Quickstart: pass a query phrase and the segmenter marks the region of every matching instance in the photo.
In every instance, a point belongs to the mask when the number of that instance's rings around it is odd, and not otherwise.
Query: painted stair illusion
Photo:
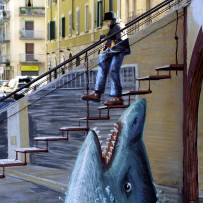
[[[123,97],[128,96],[128,103],[123,105],[107,105],[98,107],[99,115],[98,117],[89,117],[91,116],[80,118],[78,119],[79,123],[79,126],[77,127],[63,127],[58,130],[65,132],[76,131],[84,131],[88,132],[89,131],[88,120],[109,120],[110,118],[110,109],[126,108],[130,106],[131,98],[131,96],[136,95],[143,95],[150,94],[152,93],[151,86],[151,81],[154,81],[166,79],[170,79],[171,77],[171,71],[183,71],[184,69],[184,65],[182,64],[169,64],[171,65],[167,65],[159,67],[155,69],[157,71],[157,75],[151,75],[143,77],[138,78],[135,80],[139,81],[139,88],[140,86],[140,82],[145,81],[149,81],[149,85],[148,90],[144,90],[130,91],[122,94]],[[86,127],[80,127],[81,121],[87,121],[87,123]],[[168,71],[170,72],[166,75],[159,75],[160,70],[161,71]],[[103,110],[107,110],[107,115],[105,116],[101,116],[102,109]]]
[[[144,77],[138,78],[135,80],[139,81],[139,88],[142,81],[149,81],[149,86],[147,90],[143,90],[129,91],[122,94],[123,97],[128,97],[128,99],[127,104],[121,105],[114,105],[102,106],[98,107],[99,115],[98,117],[89,117],[91,116],[80,118],[78,119],[79,123],[79,125],[75,127],[74,126],[62,127],[58,130],[62,133],[62,136],[55,136],[39,137],[35,137],[34,140],[36,144],[36,147],[20,148],[16,149],[16,159],[0,159],[0,165],[3,169],[3,171],[1,175],[0,173],[0,178],[4,178],[5,176],[5,168],[7,167],[18,166],[23,166],[27,165],[27,154],[30,153],[46,153],[49,151],[48,148],[48,143],[51,141],[55,142],[56,141],[68,141],[69,139],[69,132],[88,132],[90,128],[88,124],[89,119],[90,120],[109,120],[110,118],[110,109],[116,109],[120,108],[123,109],[129,107],[131,100],[131,96],[152,94],[150,83],[151,85],[151,81],[157,80],[170,79],[171,77],[171,71],[183,71],[184,69],[184,65],[182,64],[173,64],[164,66],[154,69],[157,71],[157,75],[151,75]],[[38,147],[38,142],[45,142],[47,147],[43,148]],[[19,153],[24,154],[24,161],[18,160],[18,155]],[[87,121],[86,127],[79,126],[81,121]],[[159,75],[160,70],[161,71],[168,71],[168,75]],[[107,110],[107,115],[105,116],[101,116],[102,114],[102,110]]]
[[[0,159],[0,166],[3,170],[2,174],[0,174],[0,178],[5,178],[5,169],[6,167],[23,166],[27,165],[27,154],[30,153],[47,153],[48,151],[48,142],[51,141],[66,141],[69,139],[68,136],[62,135],[64,136],[55,136],[39,137],[35,137],[34,140],[36,143],[36,147],[20,148],[16,149],[16,159]],[[38,147],[38,142],[41,142],[44,141],[46,142],[46,148],[42,148]],[[20,153],[24,154],[24,161],[18,160],[18,154]]]

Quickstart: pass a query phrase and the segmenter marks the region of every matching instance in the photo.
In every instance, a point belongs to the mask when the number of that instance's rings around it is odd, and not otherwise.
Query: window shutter
[[[47,26],[47,40],[50,40],[50,23],[48,23]]]
[[[62,22],[62,29],[61,32],[62,30],[61,35],[64,39],[65,35],[65,17],[64,17],[60,20],[62,20],[61,24]]]
[[[51,7],[51,0],[47,0],[47,6],[48,8]]]
[[[97,27],[97,20],[98,6],[98,2],[96,2],[95,5],[95,10],[94,8],[95,12],[95,27]]]
[[[55,21],[51,21],[50,24],[50,40],[56,39],[55,38]]]
[[[72,14],[73,13],[69,12],[69,36],[72,36]]]
[[[109,11],[113,11],[113,0],[109,0]]]
[[[85,7],[85,32],[89,31],[89,7],[87,4]]]
[[[98,26],[96,27],[102,27],[102,1],[98,1]]]
[[[99,2],[97,2],[97,16],[96,27],[99,27]]]
[[[79,34],[80,32],[80,11],[78,8],[76,11],[76,34]]]

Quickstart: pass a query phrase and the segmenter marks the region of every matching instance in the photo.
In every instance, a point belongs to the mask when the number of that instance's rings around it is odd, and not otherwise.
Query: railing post
[[[54,73],[54,79],[57,79],[57,70],[55,70]]]
[[[86,68],[86,92],[88,96],[89,90],[89,77],[88,62],[88,56],[87,51],[85,56]],[[86,127],[89,128],[89,119],[88,121],[89,115],[89,103],[88,98],[86,103],[87,107],[87,116],[86,123]]]
[[[50,72],[49,77],[49,82],[51,82],[52,81],[52,77]],[[51,68],[48,69],[51,70]]]

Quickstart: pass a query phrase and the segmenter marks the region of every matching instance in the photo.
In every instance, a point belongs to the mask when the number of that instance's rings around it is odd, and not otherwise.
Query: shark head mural
[[[83,203],[106,203],[110,202],[125,203],[154,203],[158,202],[155,185],[154,186],[150,168],[143,140],[143,132],[145,120],[146,106],[146,99],[140,99],[131,105],[122,115],[116,124],[113,132],[107,143],[107,149],[102,149],[97,135],[95,131],[91,130],[88,134],[79,153],[70,181],[66,197],[65,202],[78,203],[78,202]]]

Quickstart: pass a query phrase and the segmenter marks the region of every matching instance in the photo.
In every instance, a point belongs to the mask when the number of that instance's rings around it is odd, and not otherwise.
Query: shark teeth
[[[108,134],[108,137],[111,137],[112,135],[113,134]]]
[[[106,161],[107,165],[110,159],[107,155],[106,157]]]
[[[103,137],[99,136],[97,137],[100,139]]]
[[[99,135],[100,133],[100,131],[96,131],[96,134]]]
[[[110,158],[112,155],[112,153],[110,152],[108,152]]]
[[[108,141],[109,142],[111,138],[110,137],[105,139]]]
[[[110,147],[110,151],[113,152],[114,147]]]
[[[103,141],[100,141],[100,145],[102,145]]]
[[[116,140],[117,136],[113,136],[114,140]]]
[[[119,128],[118,124],[114,123],[114,125],[115,127]]]
[[[114,132],[118,133],[118,129],[114,127]]]
[[[115,141],[111,141],[112,145],[115,146]]]
[[[94,130],[96,132],[97,131],[97,127],[95,127],[91,130]]]
[[[115,130],[111,130],[112,134],[114,131]]]
[[[102,147],[102,152],[105,153],[107,152],[107,147],[105,146]]]
[[[106,154],[106,152],[102,152],[102,156],[103,158]]]

